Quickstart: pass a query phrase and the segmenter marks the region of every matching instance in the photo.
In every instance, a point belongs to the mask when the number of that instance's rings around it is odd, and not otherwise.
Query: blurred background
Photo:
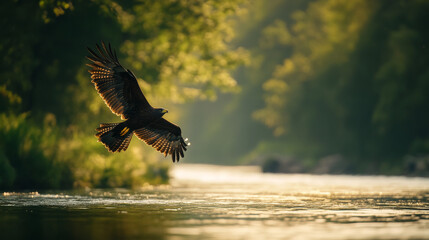
[[[265,172],[345,174],[429,175],[429,30],[429,0],[366,0],[350,1],[328,0],[171,0],[167,1],[91,0],[47,0],[31,1],[7,0],[0,3],[1,20],[0,57],[0,189],[35,189],[105,187],[137,187],[142,185],[168,183],[171,161],[135,138],[126,152],[111,155],[93,135],[100,122],[120,122],[119,118],[111,113],[93,87],[86,64],[87,48],[103,41],[110,42],[117,51],[121,64],[135,73],[142,89],[151,104],[169,109],[166,118],[180,125],[184,136],[193,142],[182,162],[230,165],[260,165]]]

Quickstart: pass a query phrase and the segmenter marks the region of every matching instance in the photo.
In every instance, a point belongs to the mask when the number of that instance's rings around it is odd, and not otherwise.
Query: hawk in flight
[[[92,62],[87,65],[91,68],[90,72],[92,81],[96,89],[112,112],[121,117],[125,121],[118,123],[102,123],[97,130],[98,141],[104,144],[107,149],[112,152],[116,152],[125,151],[128,147],[133,134],[146,143],[165,155],[171,155],[173,162],[178,161],[184,157],[184,152],[189,144],[182,138],[180,127],[164,119],[163,115],[168,112],[165,108],[155,108],[150,105],[139,87],[138,82],[135,76],[130,70],[126,69],[120,64],[115,51],[111,48],[110,43],[107,47],[103,42],[100,47],[97,43],[95,52],[88,47],[90,55],[86,57]]]

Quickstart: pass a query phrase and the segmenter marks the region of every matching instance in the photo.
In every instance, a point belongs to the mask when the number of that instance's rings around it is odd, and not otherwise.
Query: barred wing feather
[[[177,126],[168,121],[162,118],[151,124],[146,127],[135,130],[134,133],[138,138],[145,142],[149,145],[153,147],[158,151],[162,153],[166,156],[171,154],[173,162],[180,160],[180,157],[184,158],[184,153],[187,149],[187,144],[181,135],[181,129]]]
[[[119,62],[115,51],[112,51],[110,43],[107,48],[103,42],[102,46],[96,45],[98,52],[96,52],[88,48],[91,55],[86,57],[93,63],[87,65],[93,69],[89,70],[91,74],[91,78],[98,92],[112,112],[124,119],[129,119],[132,115],[138,111],[152,108],[141,91],[136,78],[132,72],[122,67]]]

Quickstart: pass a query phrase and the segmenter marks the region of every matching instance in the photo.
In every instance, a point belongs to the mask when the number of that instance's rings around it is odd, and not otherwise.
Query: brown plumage
[[[102,41],[101,47],[97,44],[97,52],[87,48],[91,55],[86,57],[93,63],[86,64],[91,67],[90,73],[92,81],[99,94],[113,113],[121,117],[124,121],[120,123],[109,123],[101,124],[97,131],[96,137],[102,142],[109,151],[114,152],[125,151],[128,147],[134,132],[134,134],[140,139],[166,156],[171,154],[173,162],[178,161],[183,157],[188,145],[181,135],[181,128],[161,117],[169,111],[162,108],[153,108],[148,102],[139,87],[136,77],[130,70],[126,69],[120,64],[115,51],[111,48],[110,43],[107,47]]]

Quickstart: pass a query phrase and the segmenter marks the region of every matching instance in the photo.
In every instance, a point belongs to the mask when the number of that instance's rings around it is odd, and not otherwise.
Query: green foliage
[[[1,188],[11,188],[13,185],[16,177],[16,173],[14,168],[11,165],[9,159],[5,156],[3,152],[0,152],[0,184]]]
[[[129,188],[142,186],[146,183],[159,184],[168,182],[168,175],[164,175],[168,170],[169,166],[168,162],[161,163],[158,159],[157,153],[149,154],[144,154],[144,149],[141,143],[137,141],[133,141],[127,151],[116,154],[112,154],[106,151],[103,145],[97,142],[95,136],[86,136],[81,133],[75,133],[71,138],[63,140],[59,145],[61,153],[58,157],[59,161],[66,162],[73,175],[73,187],[124,187]]]
[[[123,28],[133,39],[125,41],[121,49],[127,56],[126,65],[135,70],[136,76],[143,76],[143,80],[151,85],[144,85],[146,92],[151,93],[155,92],[158,96],[166,96],[173,101],[182,102],[197,99],[216,99],[218,89],[223,92],[238,91],[237,81],[230,75],[230,70],[244,62],[246,57],[246,51],[240,48],[232,49],[226,44],[233,38],[233,29],[227,18],[237,13],[242,0],[226,1],[207,1],[203,0],[189,1],[182,0],[170,1],[161,1],[151,0],[138,3],[131,6],[113,4]]]
[[[276,65],[283,61],[285,52],[291,51],[288,46],[271,48],[268,46],[280,38],[284,42],[287,31],[278,31],[279,27],[288,26],[278,22],[279,16],[286,17],[293,13],[296,8],[305,6],[305,1],[295,1],[273,0],[268,5],[266,1],[254,0],[245,5],[246,11],[240,15],[235,25],[238,40],[234,41],[233,45],[244,46],[251,50],[251,60],[246,67],[241,67],[234,75],[240,86],[241,90],[239,94],[233,95],[223,95],[215,102],[200,102],[194,103],[184,117],[183,125],[188,131],[188,137],[192,140],[193,148],[189,153],[190,159],[199,162],[206,162],[220,164],[236,164],[242,157],[246,156],[258,146],[261,141],[268,140],[275,143],[278,139],[272,139],[271,131],[258,122],[251,119],[254,111],[264,106],[261,86],[264,80],[269,79]],[[270,21],[275,22],[274,26],[268,30],[264,30],[265,26],[270,25]],[[264,33],[274,36],[273,41],[262,34]]]
[[[278,136],[296,149],[300,146],[307,146],[316,150],[310,153],[316,158],[335,153],[339,153],[347,157],[348,161],[355,161],[355,166],[362,171],[387,171],[389,165],[399,164],[406,154],[429,154],[429,148],[419,148],[420,152],[412,152],[414,142],[429,139],[428,116],[427,111],[429,100],[427,93],[429,91],[427,66],[428,60],[425,40],[428,36],[423,23],[428,21],[426,12],[429,8],[429,3],[422,1],[398,1],[394,3],[387,1],[328,1],[313,1],[305,11],[296,11],[293,15],[293,24],[289,30],[284,23],[285,32],[291,32],[291,38],[287,44],[293,49],[292,54],[286,54],[283,64],[278,65],[271,78],[263,84],[265,95],[265,107],[255,112],[254,117],[273,129],[274,135]],[[302,156],[310,152],[291,151],[290,154]],[[276,47],[283,45],[284,41],[278,41]]]
[[[0,135],[1,139],[0,144],[0,189],[7,189],[13,188],[24,189],[60,188],[81,187],[137,187],[148,183],[159,184],[168,182],[168,165],[157,160],[156,155],[146,155],[143,162],[141,145],[134,144],[131,151],[118,154],[111,154],[105,150],[103,146],[97,142],[95,136],[87,136],[78,132],[71,133],[65,138],[56,124],[54,115],[50,114],[46,116],[42,127],[32,123],[27,114],[15,115],[0,114]]]
[[[160,184],[168,181],[168,164],[159,161],[159,153],[149,154],[155,150],[144,150],[143,144],[136,140],[125,153],[111,154],[93,136],[94,130],[100,122],[116,122],[120,121],[109,110],[95,91],[85,65],[86,46],[92,47],[101,41],[110,42],[117,51],[123,65],[133,70],[138,77],[145,93],[154,105],[160,102],[181,102],[198,99],[215,99],[219,92],[237,92],[239,88],[229,71],[245,61],[247,54],[243,49],[227,46],[233,35],[232,27],[228,22],[231,17],[238,14],[242,0],[226,1],[186,1],[182,0],[164,1],[127,1],[97,0],[93,1],[41,0],[37,1],[1,1],[0,12],[3,17],[0,25],[5,37],[0,39],[0,112],[1,116],[0,165],[0,188],[55,188],[82,187],[135,187],[150,183]]]
[[[339,155],[359,172],[379,172],[398,173],[407,155],[419,157],[429,155],[429,104],[428,35],[426,28],[428,1],[399,1],[273,0],[268,2],[261,0],[223,0],[215,1],[195,0],[149,1],[97,0],[91,1],[41,0],[36,1],[1,1],[0,12],[3,16],[0,26],[5,37],[0,39],[0,113],[2,117],[0,147],[0,186],[4,188],[101,187],[130,187],[142,185],[146,182],[163,183],[168,180],[168,164],[158,161],[159,155],[135,140],[127,152],[111,155],[92,135],[99,122],[119,122],[107,108],[92,86],[85,65],[86,47],[104,40],[116,48],[122,64],[135,72],[146,95],[155,106],[163,103],[178,104],[195,100],[217,100],[217,102],[196,102],[182,114],[168,115],[169,120],[183,119],[181,127],[194,144],[186,160],[234,164],[239,158],[275,153],[305,161],[306,167],[329,155]],[[231,70],[242,66],[232,75]]]
[[[298,11],[293,14],[295,24],[291,27],[293,35],[289,43],[293,49],[293,54],[284,60],[282,65],[278,65],[273,74],[273,78],[266,81],[263,85],[264,90],[268,93],[265,98],[266,106],[265,108],[254,113],[255,118],[262,121],[268,126],[273,128],[275,136],[279,136],[288,131],[290,118],[289,113],[290,107],[286,105],[296,104],[290,102],[293,95],[301,96],[300,89],[308,81],[317,78],[331,67],[342,63],[348,61],[348,54],[354,50],[360,31],[366,22],[369,14],[368,4],[364,1],[351,1],[347,2],[329,1],[317,1],[309,5],[308,11]],[[331,92],[326,92],[325,101],[329,101]],[[285,31],[289,31],[284,24]],[[334,105],[336,102],[328,103]],[[333,102],[339,99],[332,99]]]
[[[233,43],[239,46],[245,46],[250,50],[252,60],[250,64],[236,72],[235,76],[242,90],[237,96],[224,96],[215,103],[195,103],[184,122],[192,126],[190,138],[199,145],[191,152],[198,161],[235,164],[237,158],[251,161],[259,156],[276,154],[302,161],[309,168],[316,165],[326,156],[338,155],[353,169],[352,173],[395,173],[406,172],[407,156],[421,157],[429,155],[429,97],[428,48],[427,41],[429,32],[425,29],[428,16],[429,5],[427,1],[383,1],[290,0],[269,1],[254,0],[246,7],[247,13],[240,16],[236,29],[239,40]]]
[[[55,162],[54,158],[57,153],[56,142],[58,138],[58,134],[50,124],[50,116],[47,117],[44,126],[40,128],[28,122],[27,114],[15,115],[0,114],[0,149],[2,178],[5,177],[0,186],[0,188],[8,188],[12,187],[24,189],[45,188],[57,188],[63,185],[67,185],[69,181],[66,170],[61,162]]]

